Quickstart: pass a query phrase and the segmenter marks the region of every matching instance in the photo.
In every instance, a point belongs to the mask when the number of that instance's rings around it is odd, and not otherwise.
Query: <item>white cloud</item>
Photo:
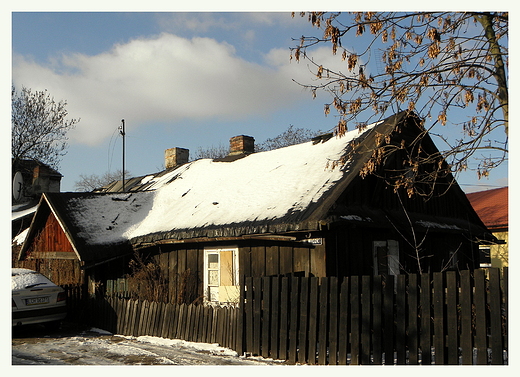
[[[36,90],[47,89],[56,100],[66,100],[70,117],[82,119],[76,129],[69,134],[72,143],[96,144],[112,134],[122,118],[131,119],[130,127],[158,121],[167,122],[172,125],[182,119],[234,118],[268,113],[305,98],[299,95],[301,89],[291,81],[293,70],[302,70],[295,64],[290,64],[287,49],[282,56],[277,50],[266,60],[267,66],[245,61],[237,56],[233,46],[207,38],[186,39],[166,33],[155,37],[137,39],[127,43],[114,46],[110,51],[93,56],[78,54],[54,57],[52,62],[46,65],[38,64],[23,56],[13,56],[13,82],[17,88],[23,86]]]
[[[292,18],[290,12],[166,12],[157,14],[158,25],[165,31],[172,32],[177,34],[183,31],[188,31],[192,33],[204,33],[213,30],[234,30],[241,33],[246,27],[266,27],[281,26],[294,27],[298,22],[299,17]],[[308,21],[303,20],[300,24]]]

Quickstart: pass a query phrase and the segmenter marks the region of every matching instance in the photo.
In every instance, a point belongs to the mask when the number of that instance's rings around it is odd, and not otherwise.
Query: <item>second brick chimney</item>
[[[187,149],[175,147],[176,148],[165,149],[165,168],[168,169],[177,167],[188,162],[189,158],[189,150]]]
[[[241,135],[230,138],[230,148],[229,155],[249,154],[254,153],[254,143],[255,139],[253,137],[244,135]]]

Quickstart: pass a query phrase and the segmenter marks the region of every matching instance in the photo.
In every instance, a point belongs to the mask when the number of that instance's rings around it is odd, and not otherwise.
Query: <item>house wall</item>
[[[383,179],[371,175],[364,178],[357,177],[339,199],[337,204],[342,208],[347,209],[352,207],[356,208],[363,207],[369,209],[382,209],[386,211],[395,211],[402,214],[404,209],[409,213],[413,213],[420,214],[467,220],[477,214],[471,214],[468,212],[471,207],[468,201],[466,206],[462,201],[466,199],[465,194],[456,195],[455,191],[460,189],[454,186],[446,192],[442,191],[449,187],[439,182],[438,187],[435,191],[435,195],[430,198],[415,195],[410,198],[404,190],[399,190],[398,195],[394,192],[394,188],[387,185]]]
[[[491,261],[492,267],[497,267],[501,268],[504,267],[508,267],[508,231],[497,231],[492,233],[497,239],[505,242],[502,244],[492,245],[490,249]]]
[[[325,251],[325,244],[313,245],[309,243],[278,241],[239,240],[235,241],[173,245],[163,245],[151,247],[140,251],[140,261],[131,262],[134,268],[128,267],[127,272],[130,276],[128,283],[129,290],[141,296],[153,296],[160,301],[176,303],[189,303],[201,301],[203,297],[204,247],[238,247],[239,253],[239,277],[253,277],[287,275],[310,276],[326,276]]]
[[[29,259],[18,261],[15,267],[26,268],[40,272],[47,277],[57,285],[79,285],[84,283],[85,279],[85,274],[83,270],[82,271],[78,260],[68,259],[35,258],[29,258]]]
[[[472,269],[478,266],[478,244],[469,241],[464,235],[453,233],[416,233],[417,240],[420,244],[417,249],[409,244],[413,240],[403,237],[404,234],[391,229],[362,227],[346,224],[335,227],[327,236],[327,276],[333,276],[374,275],[374,269],[373,242],[393,240],[399,243],[400,273],[434,272],[446,270]]]
[[[240,247],[240,275],[247,277],[275,276],[282,275],[289,275],[326,277],[325,247],[324,240],[322,245],[314,245],[309,243],[295,242],[256,241]]]
[[[397,240],[399,244],[402,271],[410,272],[429,271],[440,271],[448,269],[470,269],[478,267],[478,245],[470,240],[467,235],[447,229],[431,229],[425,232],[424,228],[410,226],[406,216],[416,216],[413,218],[439,218],[471,220],[474,215],[469,211],[470,207],[461,202],[465,195],[457,195],[459,188],[455,186],[442,195],[432,197],[427,200],[423,197],[416,195],[410,198],[401,190],[396,194],[393,188],[387,185],[382,179],[372,175],[364,178],[358,177],[354,180],[340,197],[330,212],[339,218],[346,215],[356,214],[372,220],[357,224],[344,222],[334,225],[329,233],[327,256],[327,276],[346,276],[368,274],[373,274],[373,241]],[[400,219],[398,223],[394,223],[394,219]],[[412,245],[418,245],[418,250]]]

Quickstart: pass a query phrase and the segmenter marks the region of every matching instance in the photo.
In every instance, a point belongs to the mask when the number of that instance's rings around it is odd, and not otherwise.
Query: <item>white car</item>
[[[33,270],[21,268],[12,268],[12,326],[42,323],[50,327],[57,328],[65,317],[67,313],[66,300],[66,292],[43,275]]]

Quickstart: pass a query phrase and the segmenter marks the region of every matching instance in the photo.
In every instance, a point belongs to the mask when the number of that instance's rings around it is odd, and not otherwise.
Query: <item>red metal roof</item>
[[[501,188],[466,194],[471,204],[483,222],[489,229],[506,228],[508,227],[508,187]]]

